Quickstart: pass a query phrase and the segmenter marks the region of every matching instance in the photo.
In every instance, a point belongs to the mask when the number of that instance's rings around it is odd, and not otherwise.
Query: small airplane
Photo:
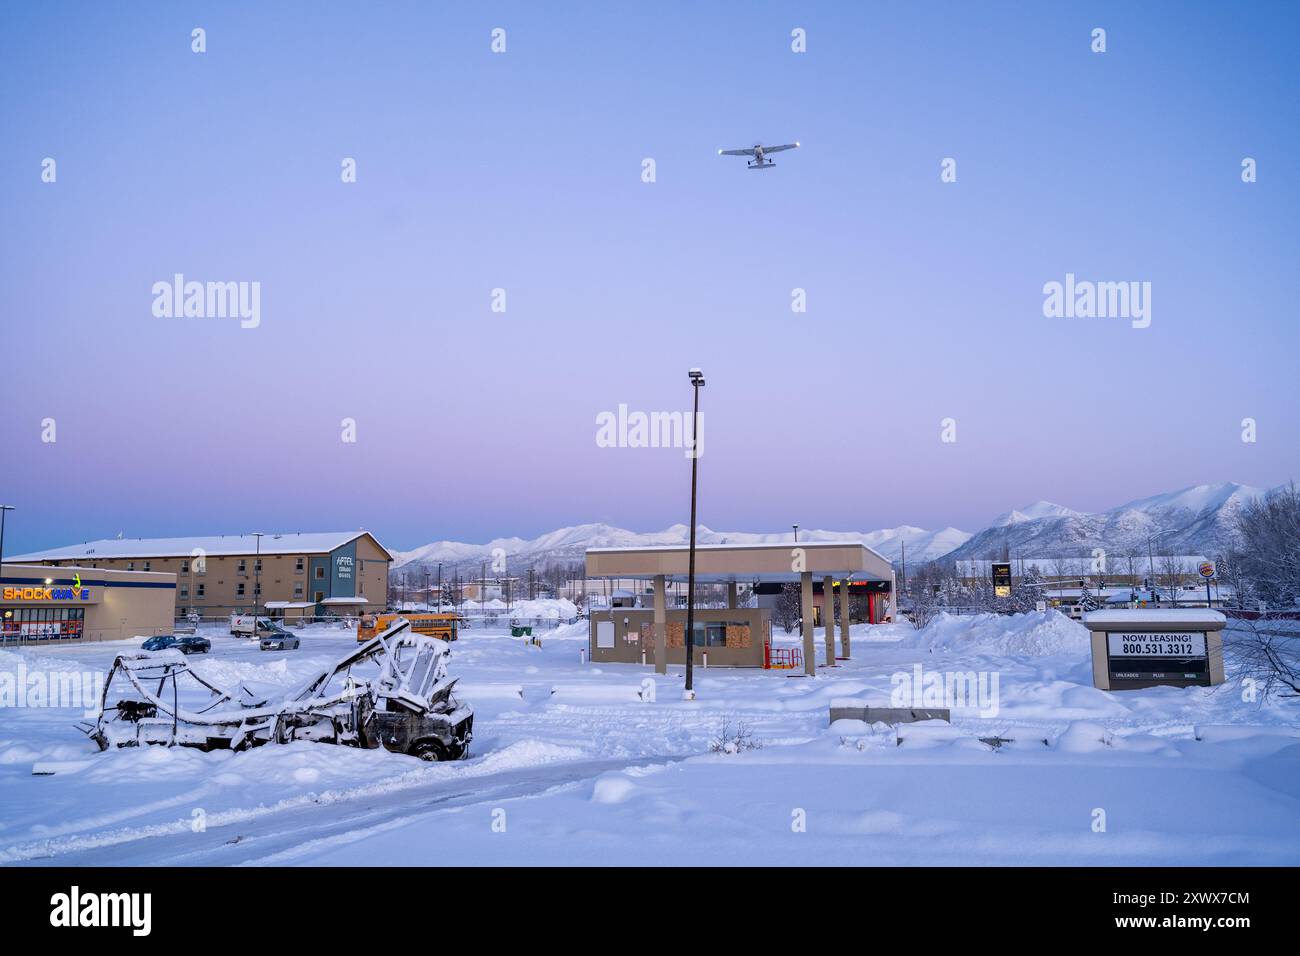
[[[774,146],[763,146],[757,144],[750,148],[726,150],[719,150],[717,155],[749,156],[754,158],[746,165],[751,169],[772,168],[776,164],[769,159],[765,161],[765,155],[771,153],[797,148],[801,145],[797,142],[790,144]]]

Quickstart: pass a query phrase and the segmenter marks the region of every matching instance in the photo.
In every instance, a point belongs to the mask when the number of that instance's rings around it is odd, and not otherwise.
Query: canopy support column
[[[850,617],[849,582],[846,577],[841,583],[839,599],[840,605],[840,618],[841,656],[846,660],[851,657],[850,646]]]
[[[812,576],[811,572],[803,571],[800,578],[801,588],[801,605],[803,649],[805,672],[806,676],[815,676],[816,671],[813,620],[813,597]]]
[[[653,580],[654,602],[653,614],[654,630],[654,660],[656,673],[663,674],[667,673],[666,654],[666,618],[665,575],[656,575]]]
[[[835,667],[835,616],[833,576],[823,576],[823,591],[822,614],[825,630],[825,639],[826,667]]]

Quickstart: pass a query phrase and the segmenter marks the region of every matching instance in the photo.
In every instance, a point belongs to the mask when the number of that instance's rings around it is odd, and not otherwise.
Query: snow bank
[[[511,610],[512,616],[520,618],[548,618],[569,620],[578,616],[578,609],[570,600],[562,599],[539,599],[528,601],[520,601],[513,604]]]
[[[996,655],[1036,657],[1058,655],[1084,656],[1090,653],[1089,632],[1084,626],[1055,611],[1008,615],[983,614],[962,616],[940,613],[924,628],[903,639],[899,646],[932,650],[975,651]]]

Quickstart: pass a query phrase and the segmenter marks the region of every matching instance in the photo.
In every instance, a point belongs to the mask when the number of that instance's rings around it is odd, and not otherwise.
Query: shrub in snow
[[[751,730],[744,721],[738,721],[733,725],[728,717],[723,716],[719,734],[710,742],[709,749],[711,753],[723,753],[732,754],[761,748],[761,744],[754,739]]]

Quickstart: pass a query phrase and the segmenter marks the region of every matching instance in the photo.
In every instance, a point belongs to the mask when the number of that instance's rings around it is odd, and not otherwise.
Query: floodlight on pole
[[[693,368],[687,373],[695,394],[691,436],[691,452],[692,466],[688,569],[687,620],[685,639],[685,675],[684,698],[693,700],[694,602],[696,536],[697,511],[699,398],[700,388],[705,385],[704,373],[698,368]]]

